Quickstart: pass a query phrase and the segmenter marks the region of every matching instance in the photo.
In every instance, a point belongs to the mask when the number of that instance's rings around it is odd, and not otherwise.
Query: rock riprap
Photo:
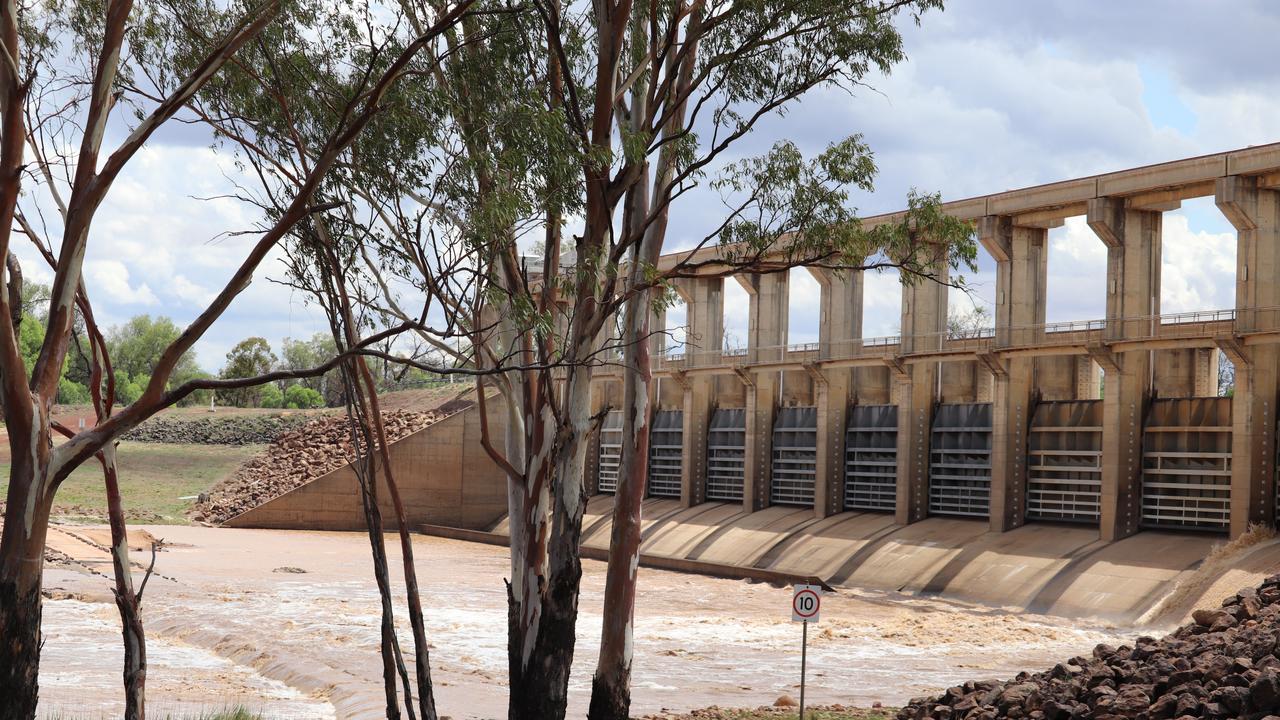
[[[295,430],[282,434],[261,453],[247,461],[230,477],[217,485],[193,507],[190,516],[193,521],[218,524],[345,465],[354,460],[349,423],[344,415],[317,417]],[[446,412],[387,411],[382,414],[388,442],[394,442],[428,426],[447,416]]]
[[[1132,646],[1097,645],[1090,657],[1075,657],[1038,674],[1021,673],[1009,682],[970,682],[951,688],[938,697],[914,699],[897,714],[900,720],[932,718],[943,720],[1021,718],[1032,720],[1066,720],[1071,718],[1164,720],[1190,718],[1280,720],[1280,647],[1280,575],[1272,575],[1258,587],[1247,587],[1225,600],[1220,608],[1195,611],[1193,621],[1162,638],[1138,637]]]
[[[224,445],[236,446],[272,443],[286,433],[300,427],[316,416],[297,413],[242,415],[222,418],[214,417],[172,417],[160,416],[146,421],[124,436],[127,441],[151,443]]]

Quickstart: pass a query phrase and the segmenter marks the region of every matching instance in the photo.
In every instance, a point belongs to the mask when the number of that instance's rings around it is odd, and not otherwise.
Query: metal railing
[[[1028,348],[1078,346],[1083,347],[1094,343],[1157,340],[1211,339],[1226,334],[1245,334],[1257,331],[1259,316],[1273,315],[1280,321],[1280,307],[1274,308],[1225,309],[1106,319],[1074,320],[996,328],[980,328],[958,332],[953,329],[930,333],[847,339],[841,341],[709,350],[698,350],[688,346],[668,349],[654,359],[655,369],[667,370],[724,367],[739,365],[784,365],[815,360],[819,362],[868,360],[941,354],[970,354]]]

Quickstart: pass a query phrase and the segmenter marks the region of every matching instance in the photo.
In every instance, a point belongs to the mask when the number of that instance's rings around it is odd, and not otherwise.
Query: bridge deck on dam
[[[1087,528],[1044,524],[1026,526],[1006,533],[990,532],[985,522],[955,518],[931,518],[908,526],[895,525],[892,516],[881,513],[846,512],[819,519],[803,509],[775,507],[752,513],[743,512],[740,505],[712,502],[685,509],[674,500],[652,499],[645,501],[642,554],[650,557],[760,569],[797,577],[813,576],[833,586],[933,595],[1048,614],[1133,622],[1152,611],[1182,578],[1193,572],[1209,553],[1216,540],[1206,535],[1146,531],[1116,542],[1099,541],[1096,531]],[[590,500],[584,522],[583,546],[607,550],[611,528],[612,497],[602,496]],[[494,534],[507,535],[505,520],[492,529]]]

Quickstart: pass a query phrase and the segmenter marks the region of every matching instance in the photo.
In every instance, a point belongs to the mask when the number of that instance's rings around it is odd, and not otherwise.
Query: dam
[[[1106,616],[1130,622],[1149,615],[1221,545],[1258,527],[1275,528],[1277,498],[1277,404],[1280,388],[1280,144],[1271,144],[944,203],[944,212],[973,223],[981,246],[997,263],[993,327],[959,333],[948,330],[948,265],[943,257],[929,270],[937,280],[901,285],[900,334],[892,337],[863,336],[864,273],[809,267],[821,290],[818,343],[788,346],[788,272],[724,276],[714,265],[716,247],[692,254],[706,273],[675,281],[687,312],[685,343],[668,347],[663,333],[655,333],[650,452],[643,546],[644,562],[661,567],[767,580],[807,576],[832,585],[939,595],[1068,616]],[[476,407],[394,444],[391,455],[413,525],[435,534],[505,543],[506,479],[480,448]],[[1161,314],[1162,215],[1195,198],[1208,198],[1236,230],[1235,307]],[[1105,317],[1046,323],[1049,229],[1081,216],[1106,252]],[[609,545],[611,499],[620,475],[622,381],[616,364],[593,369],[591,408],[604,419],[590,440],[585,482],[590,499],[583,531],[583,553],[599,558]],[[363,527],[353,472],[342,469],[265,503],[227,523],[239,527],[355,530]],[[743,286],[750,301],[746,347],[725,347],[725,283]],[[1228,569],[1259,568],[1280,552],[1271,540]],[[1220,355],[1235,367],[1234,393],[1217,394]],[[902,220],[893,214],[863,219],[865,226]],[[491,431],[499,432],[504,418],[490,411]],[[691,255],[664,255],[667,268]]]
[[[712,501],[739,503],[747,514],[775,506],[809,510],[816,519],[847,511],[884,513],[903,526],[934,516],[984,520],[992,532],[1006,532],[1028,523],[1064,523],[1094,530],[1102,541],[1115,541],[1147,529],[1240,536],[1251,524],[1274,525],[1276,515],[1277,349],[1280,342],[1280,148],[1274,144],[946,203],[945,213],[974,223],[981,246],[997,262],[994,325],[984,331],[948,332],[948,268],[944,258],[927,270],[937,279],[903,284],[899,337],[863,337],[863,272],[810,268],[821,289],[819,343],[787,346],[789,273],[747,274],[681,278],[675,284],[688,313],[686,341],[669,349],[657,334],[649,497],[675,499],[685,508]],[[1237,230],[1236,306],[1161,314],[1162,213],[1207,196]],[[1107,252],[1105,318],[1045,322],[1049,229],[1081,215]],[[614,412],[605,422],[590,456],[590,492],[609,494],[615,486],[621,418]],[[746,348],[724,348],[724,283],[739,282],[751,300]],[[593,404],[598,413],[621,405],[621,376],[607,367],[594,371]],[[1218,397],[1219,352],[1234,364],[1236,380],[1232,397]],[[668,266],[688,258],[679,252],[662,258]],[[870,225],[895,219],[893,215],[866,219]]]

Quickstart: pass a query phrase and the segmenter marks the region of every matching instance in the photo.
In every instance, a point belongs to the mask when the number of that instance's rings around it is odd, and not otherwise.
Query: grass
[[[238,446],[139,443],[123,442],[118,451],[121,492],[130,519],[163,524],[186,524],[185,512],[195,501],[178,499],[206,491],[263,448],[259,445]],[[105,518],[105,497],[101,467],[96,461],[89,461],[72,473],[59,489],[55,504],[63,517]],[[10,463],[4,461],[0,466],[0,499],[7,491]]]

